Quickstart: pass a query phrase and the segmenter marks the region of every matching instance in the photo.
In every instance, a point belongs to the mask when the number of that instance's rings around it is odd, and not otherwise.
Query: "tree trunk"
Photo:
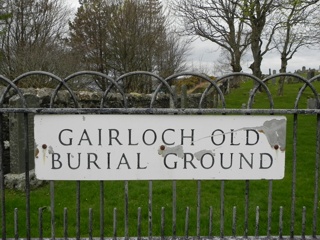
[[[251,38],[252,40],[251,45],[251,49],[253,57],[253,62],[250,66],[249,68],[252,70],[252,74],[256,77],[260,79],[262,79],[261,65],[262,59],[260,41],[261,41],[260,36],[261,30],[256,28],[257,29],[253,29]],[[257,86],[260,84],[256,82],[255,81],[255,86]],[[259,91],[262,91],[261,86],[259,87]]]
[[[283,96],[284,84],[285,80],[285,76],[281,76],[279,80],[278,92],[278,96]],[[282,57],[281,60],[281,64],[280,73],[286,73],[287,61],[287,59]]]
[[[233,72],[237,73],[242,71],[241,62],[241,54],[240,52],[235,50],[233,54],[233,57],[231,62],[232,70]],[[234,76],[232,81],[229,83],[230,88],[236,88],[240,87],[241,79],[241,77],[239,76]]]
[[[254,61],[250,66],[249,68],[252,70],[252,74],[258,78],[261,79],[262,77],[261,67],[262,57],[260,54],[260,47],[258,46],[252,46],[252,50]],[[253,45],[255,45],[254,43]]]

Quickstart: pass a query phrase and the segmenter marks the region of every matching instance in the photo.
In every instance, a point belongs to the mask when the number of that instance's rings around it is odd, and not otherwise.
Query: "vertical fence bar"
[[[212,230],[213,226],[213,210],[212,206],[210,206],[209,211],[209,225],[208,229],[209,229],[208,233],[208,237],[211,238],[213,237],[213,228]]]
[[[259,206],[257,206],[256,209],[256,214],[255,229],[255,237],[258,238],[259,236],[259,225],[260,211]]]
[[[220,238],[224,238],[224,183],[225,185],[224,180],[221,181],[220,192]]]
[[[165,209],[163,206],[161,209],[161,240],[164,240],[165,238]]]
[[[307,207],[303,206],[302,215],[302,239],[304,240],[306,236],[306,233],[305,235],[306,231],[306,208]]]
[[[233,208],[232,227],[232,235],[235,239],[236,235],[236,222],[237,216],[236,218],[237,213],[236,206],[233,207]]]
[[[41,206],[38,210],[38,217],[39,233],[39,239],[42,240],[43,238],[43,209]]]
[[[172,239],[175,239],[176,237],[176,182],[174,179],[172,182]],[[171,108],[175,108],[177,107],[175,102],[176,90],[176,86],[172,86],[172,91],[174,94],[174,96],[170,95],[170,99],[169,106]]]
[[[6,212],[5,193],[4,173],[4,168],[3,149],[3,125],[3,115],[4,114],[0,113],[0,184],[1,190],[0,188],[1,200],[1,219],[2,233],[1,235],[3,240],[7,239],[6,238]]]
[[[317,132],[316,139],[316,150],[315,169],[315,173],[314,192],[314,197],[313,214],[313,218],[312,237],[315,238],[316,238],[317,232],[317,213],[319,205],[319,173],[320,145],[320,114],[317,114],[317,127],[316,134]]]
[[[68,212],[67,208],[64,208],[64,212],[63,214],[64,216],[63,221],[64,237],[65,240],[68,240]]]
[[[89,220],[88,224],[89,240],[92,240],[93,238],[93,213],[92,208],[89,208]]]
[[[186,208],[185,223],[185,239],[188,239],[189,235],[189,207]]]
[[[19,235],[18,231],[19,233],[18,222],[18,210],[16,207],[14,210],[14,238],[17,240],[19,239]]]
[[[293,158],[292,156],[293,161],[292,166],[292,182],[291,201],[291,211],[290,230],[290,238],[293,238],[294,236],[294,231],[295,217],[296,189],[296,175],[297,155],[297,133],[298,119],[298,115],[296,114],[294,114],[293,123]]]
[[[76,181],[76,239],[79,240],[80,240],[80,222],[81,220],[80,211],[81,213],[80,208],[80,203],[81,205],[80,198],[80,181]]]
[[[282,239],[283,237],[283,208],[284,207],[280,206],[279,215],[279,239]]]
[[[125,238],[126,240],[129,239],[129,195],[128,190],[129,192],[128,187],[128,181],[125,181]]]
[[[54,181],[50,181],[50,200],[51,216],[51,238],[54,239],[55,239],[55,215],[54,217],[55,209],[55,198],[54,185]]]
[[[31,239],[31,232],[30,213],[30,191],[29,172],[29,143],[28,139],[29,133],[28,113],[24,113],[23,115],[24,123],[24,133],[25,143],[24,148],[25,168],[25,184],[26,204],[26,229],[27,235],[26,233],[27,239]],[[55,239],[53,238],[52,238],[53,240]]]
[[[294,232],[296,204],[296,178],[297,156],[297,129],[298,115],[294,113],[293,155],[292,178],[292,182],[290,230],[290,237],[294,239]],[[315,169],[316,167],[315,178],[315,188],[313,210],[313,216],[312,233],[314,238],[317,233],[317,215],[319,202],[318,198],[319,188],[319,156],[320,142],[319,138],[320,132],[320,117],[317,115],[318,124]],[[26,171],[26,232],[27,230],[26,238],[30,239],[31,224],[30,219],[30,203],[29,158],[26,151],[25,161]],[[0,182],[1,188],[2,237],[6,240],[6,220],[5,197],[3,162],[1,156]],[[172,205],[172,229],[173,239],[177,238],[176,237],[177,201],[176,185],[176,181],[173,181]],[[51,221],[51,238],[55,240],[55,207],[54,182],[50,180]],[[248,238],[249,214],[249,181],[246,179],[245,194],[245,206],[244,237]],[[100,238],[104,240],[104,188],[102,180],[100,186]],[[80,181],[77,181],[76,206],[76,238],[80,240]],[[125,183],[125,238],[129,240],[129,210],[128,187],[128,180]],[[221,181],[220,212],[220,237],[224,238],[224,206],[224,181]],[[197,206],[197,237],[200,238],[201,224],[201,181],[198,181]],[[269,183],[268,204],[268,221],[267,236],[271,237],[272,213],[272,179]],[[148,228],[148,233],[149,239],[152,239],[152,181],[149,182]],[[18,239],[18,210],[14,210],[14,237]],[[283,230],[283,208],[280,206],[279,225],[279,237],[282,238]],[[43,228],[42,224],[43,220],[43,209],[39,210],[39,237],[43,239]],[[306,218],[306,208],[303,206],[302,219],[302,238],[305,238]],[[236,209],[234,206],[233,210],[232,233],[235,238],[236,235]],[[258,206],[256,212],[256,238],[259,234],[259,223],[260,211]],[[89,237],[92,238],[92,210],[90,207],[89,212]],[[212,236],[212,207],[210,207],[209,218],[209,237]],[[162,208],[161,219],[161,237],[164,237],[164,208]],[[138,229],[138,235],[141,239],[141,210],[139,207],[138,212],[138,225],[140,221]],[[65,207],[64,228],[64,235],[67,239],[67,210]],[[189,206],[186,213],[186,226],[188,222],[188,228],[184,228],[187,237],[189,234]],[[113,235],[116,239],[117,233],[116,209],[114,209],[114,230]],[[25,124],[28,124],[28,114],[24,114]],[[0,154],[3,151],[2,144],[0,144]],[[2,121],[2,114],[0,114],[0,121]],[[2,142],[2,138],[0,138],[0,142]],[[28,134],[27,127],[26,134]]]
[[[247,238],[248,236],[248,226],[249,210],[249,180],[246,180],[245,183],[245,212],[244,229],[244,238]]]
[[[148,234],[149,240],[153,239],[152,238],[153,233],[152,232],[152,191],[153,185],[152,181],[149,181],[149,190],[148,207]]]
[[[116,240],[117,238],[117,208],[114,208],[113,215],[113,240]]]
[[[138,207],[138,212],[137,227],[137,239],[140,240],[141,240],[141,207]]]
[[[196,235],[197,233],[197,238],[200,239],[200,225],[201,209],[201,182],[199,179],[197,182],[197,231]]]
[[[174,240],[176,237],[176,182],[175,179],[172,183],[172,236]]]
[[[268,198],[268,219],[267,232],[267,236],[269,239],[271,235],[271,231],[272,215],[272,191],[273,181],[271,180],[269,180]]]
[[[100,181],[100,239],[103,240],[104,238],[104,182],[102,181]]]

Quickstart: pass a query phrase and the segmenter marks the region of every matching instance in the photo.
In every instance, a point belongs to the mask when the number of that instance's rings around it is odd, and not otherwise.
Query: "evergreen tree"
[[[169,31],[169,27],[160,2],[156,0],[116,0],[112,1],[100,0],[90,0],[92,1],[83,2],[78,11],[74,20],[70,25],[70,43],[72,48],[80,57],[82,63],[87,69],[103,72],[112,76],[119,76],[125,73],[140,70],[158,73],[163,73],[164,65],[170,62],[164,59],[170,54],[166,53],[173,47],[180,49],[180,51],[176,51],[174,57],[180,61],[174,70],[170,65],[171,72],[166,74],[172,74],[179,69],[183,62],[183,56],[186,49],[184,45],[180,45],[177,39],[172,43],[172,36]],[[150,79],[140,78],[135,78],[125,79],[123,83],[126,91],[131,91],[148,92],[152,91],[152,87]],[[106,86],[101,84],[100,87],[105,88]]]

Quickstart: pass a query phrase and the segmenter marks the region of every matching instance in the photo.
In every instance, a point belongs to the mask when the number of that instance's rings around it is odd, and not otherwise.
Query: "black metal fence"
[[[136,238],[179,239],[194,238],[201,239],[234,238],[280,238],[315,239],[319,238],[319,180],[320,120],[319,97],[315,83],[320,77],[316,76],[308,80],[296,74],[280,74],[269,76],[262,80],[248,74],[240,73],[229,74],[214,81],[206,76],[189,72],[174,75],[165,79],[149,72],[131,72],[116,79],[97,72],[78,72],[64,79],[47,72],[28,72],[13,80],[0,76],[1,81],[7,88],[2,92],[0,102],[0,139],[1,167],[0,171],[1,227],[2,239],[11,239],[30,238],[71,239],[94,238],[99,239]],[[163,206],[154,206],[155,185],[159,186],[159,182],[147,181],[147,192],[139,193],[142,199],[147,199],[147,206],[139,206],[134,217],[130,215],[129,181],[123,181],[123,199],[119,199],[123,204],[123,210],[110,206],[107,197],[110,193],[106,182],[100,181],[96,190],[92,189],[88,198],[98,195],[99,209],[82,209],[82,202],[91,200],[82,197],[81,185],[85,183],[76,180],[74,192],[63,192],[64,198],[74,203],[74,209],[70,210],[56,202],[57,197],[56,193],[60,183],[51,181],[44,186],[48,191],[49,202],[41,202],[37,212],[33,212],[33,203],[32,192],[37,190],[31,190],[29,171],[25,171],[25,193],[19,193],[5,188],[4,157],[4,133],[6,114],[17,113],[23,115],[24,147],[25,170],[29,169],[30,160],[29,147],[30,121],[29,114],[187,114],[204,114],[223,115],[227,114],[278,115],[285,115],[292,120],[287,129],[289,133],[286,164],[286,174],[290,176],[283,180],[259,182],[246,180],[238,182],[230,190],[229,187],[233,181],[215,181],[214,186],[206,181],[195,180],[196,186],[194,192],[190,190],[190,194],[195,193],[195,206],[186,206],[179,191],[180,181],[172,181],[169,198],[164,195],[162,200]],[[85,76],[95,76],[107,80],[109,84],[101,97],[100,107],[88,108],[81,108],[76,96],[69,83],[72,79]],[[145,75],[150,77],[157,83],[148,108],[129,108],[122,82],[127,77],[132,75]],[[33,108],[29,107],[21,88],[17,87],[20,83],[35,76],[41,76],[56,82],[56,88],[51,97],[49,108]],[[196,76],[209,83],[202,93],[197,108],[185,108],[177,102],[177,94],[171,86],[172,79],[179,79],[183,76]],[[275,108],[273,97],[275,97],[268,88],[281,77],[289,78],[300,84],[296,86],[297,94],[291,109]],[[221,83],[236,80],[255,82],[250,92],[243,92],[249,97],[245,107],[229,108],[225,98],[224,91],[220,89]],[[62,108],[55,105],[57,95],[62,88],[68,91],[73,102],[72,107]],[[117,91],[122,97],[122,108],[107,108],[108,95]],[[161,90],[165,92],[171,97],[170,106],[159,108],[154,107]],[[208,206],[202,199],[202,191],[209,186],[213,188],[212,205]],[[203,107],[205,99],[212,97],[212,89],[219,100],[219,105],[215,107]],[[21,107],[9,108],[7,104],[8,98],[15,94],[21,98]],[[301,100],[307,90],[315,103],[315,107],[307,108]],[[254,108],[256,99],[261,98],[262,92],[269,108]],[[304,149],[305,138],[311,138],[312,151]],[[311,133],[298,127],[303,120],[311,130]],[[13,206],[18,201],[24,201],[23,209]],[[312,172],[305,172],[304,164],[312,165]],[[75,214],[75,221],[69,221],[71,212]],[[306,189],[311,190],[312,196],[301,191]],[[133,218],[137,219],[135,226],[128,221]],[[88,228],[84,229],[80,223],[86,221]],[[56,212],[57,206],[64,208],[63,212]],[[281,192],[289,190],[290,194],[282,196]],[[242,195],[233,189],[242,188]],[[253,193],[263,189],[261,196]],[[93,212],[100,217],[94,221]],[[87,219],[84,219],[83,211],[87,211]],[[301,186],[300,179],[307,179]],[[181,184],[193,185],[190,181]],[[263,206],[252,206],[257,202]],[[305,201],[305,205],[301,206],[300,201]],[[70,228],[74,228],[74,233],[70,233]],[[57,232],[57,226],[63,230]],[[156,208],[161,212],[155,214]],[[156,189],[158,198],[160,193]]]

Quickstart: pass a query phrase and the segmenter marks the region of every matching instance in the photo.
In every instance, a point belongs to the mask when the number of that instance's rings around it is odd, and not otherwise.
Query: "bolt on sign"
[[[285,162],[286,134],[286,118],[281,116],[227,116],[205,115],[36,115],[34,120],[35,126],[35,171],[38,179],[53,180],[159,180],[200,179],[280,179],[284,178]]]

